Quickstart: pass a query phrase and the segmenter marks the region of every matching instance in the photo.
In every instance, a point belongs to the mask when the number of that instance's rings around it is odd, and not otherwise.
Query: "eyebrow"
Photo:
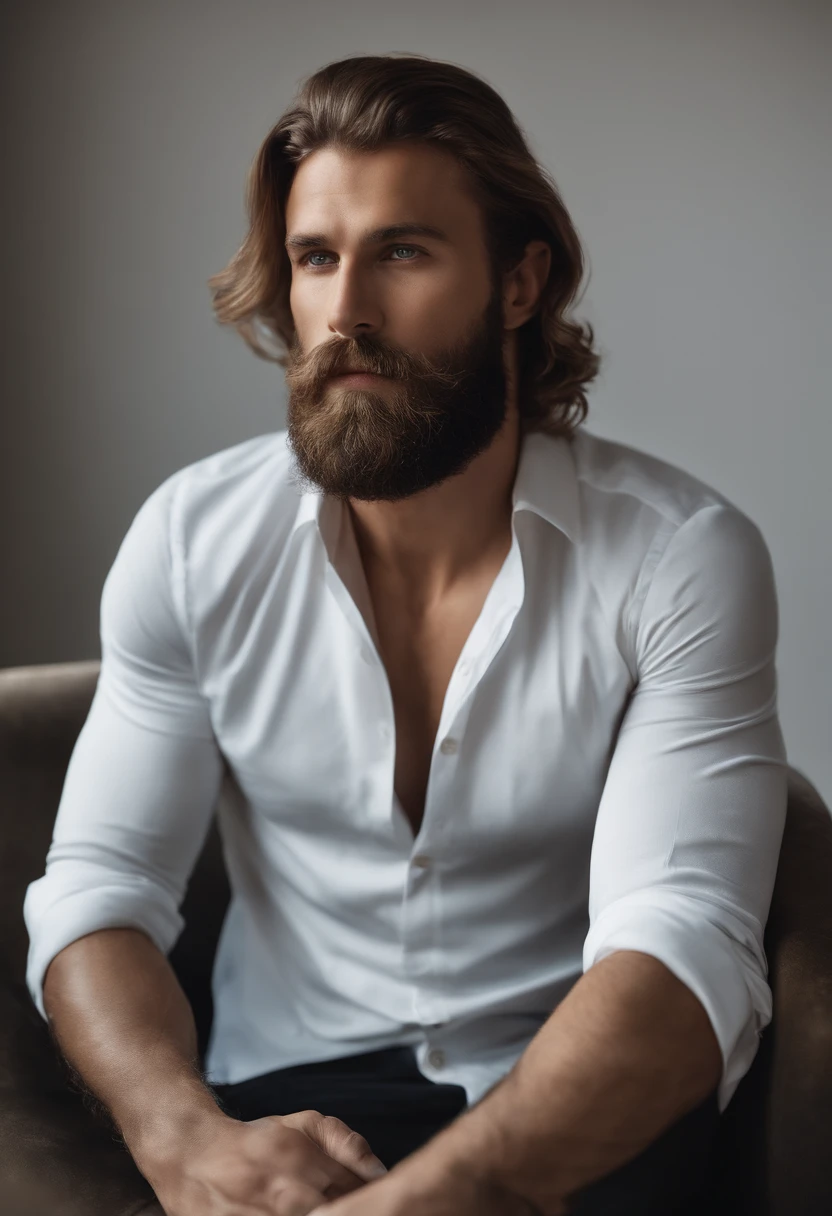
[[[363,233],[360,243],[364,246],[380,243],[389,240],[407,236],[421,236],[443,241],[450,241],[448,234],[436,226],[416,223],[400,223],[377,228]],[[332,243],[325,233],[295,233],[286,237],[285,244],[286,249],[305,249],[327,245]]]

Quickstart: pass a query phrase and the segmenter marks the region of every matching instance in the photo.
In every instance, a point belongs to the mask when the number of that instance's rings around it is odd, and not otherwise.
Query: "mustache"
[[[327,380],[344,372],[348,369],[363,371],[398,380],[427,379],[452,389],[463,381],[467,373],[452,369],[450,360],[440,359],[434,360],[419,352],[413,353],[388,346],[366,336],[360,335],[353,339],[338,339],[320,344],[305,355],[298,347],[293,348],[291,361],[284,374],[289,388],[320,388]]]

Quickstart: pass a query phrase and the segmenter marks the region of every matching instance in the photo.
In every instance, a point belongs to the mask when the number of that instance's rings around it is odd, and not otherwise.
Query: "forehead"
[[[430,145],[415,143],[397,143],[370,152],[347,150],[331,146],[314,151],[298,167],[286,203],[285,214],[287,234],[303,229],[347,237],[358,230],[407,221],[438,225],[455,242],[482,236],[482,214],[463,168],[450,153]]]

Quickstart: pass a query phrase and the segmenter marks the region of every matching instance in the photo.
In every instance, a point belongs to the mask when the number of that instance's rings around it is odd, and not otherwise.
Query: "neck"
[[[356,539],[369,585],[382,590],[387,597],[399,598],[415,610],[427,610],[452,592],[465,578],[511,546],[512,495],[520,449],[519,418],[516,409],[509,409],[503,426],[489,447],[473,460],[464,471],[436,486],[397,502],[369,502],[349,500]]]

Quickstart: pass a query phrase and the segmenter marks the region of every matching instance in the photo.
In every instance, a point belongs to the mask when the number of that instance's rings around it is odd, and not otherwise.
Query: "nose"
[[[358,266],[350,266],[348,262],[342,260],[336,272],[329,277],[330,295],[328,302],[328,327],[331,332],[345,338],[354,337],[360,334],[376,334],[383,324],[382,310],[372,290],[369,274],[363,273]]]

